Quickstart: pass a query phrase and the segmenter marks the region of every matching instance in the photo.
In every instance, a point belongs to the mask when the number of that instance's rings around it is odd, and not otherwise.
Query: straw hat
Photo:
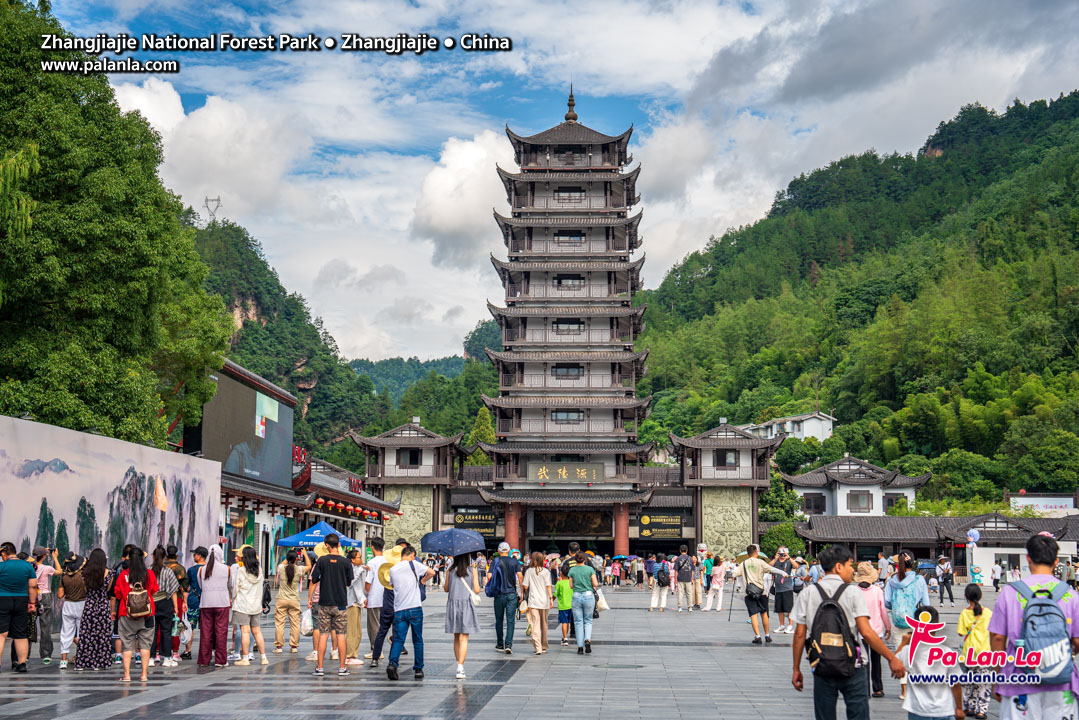
[[[396,546],[384,552],[383,556],[386,562],[379,566],[378,573],[378,579],[385,589],[393,590],[389,574],[390,568],[401,561],[402,546]]]
[[[873,583],[877,581],[879,577],[879,572],[870,561],[863,561],[858,564],[853,578],[855,583],[866,582]]]

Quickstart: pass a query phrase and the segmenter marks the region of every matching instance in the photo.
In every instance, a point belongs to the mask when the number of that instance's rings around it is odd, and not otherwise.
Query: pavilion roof
[[[631,316],[640,318],[643,314],[647,305],[635,306],[609,304],[603,305],[555,306],[521,306],[499,307],[487,302],[488,310],[494,317],[550,317],[559,318],[596,316],[613,317],[624,317]]]
[[[701,448],[768,448],[777,447],[786,438],[785,434],[780,434],[775,438],[769,439],[759,438],[741,429],[729,424],[725,423],[690,438],[683,438],[670,432],[670,438],[677,451],[678,447]]]
[[[789,475],[781,473],[784,481],[795,487],[827,487],[835,484],[858,485],[879,485],[886,488],[896,488],[921,487],[933,476],[931,471],[915,477],[903,475],[897,470],[888,470],[854,457],[845,457],[800,475]]]

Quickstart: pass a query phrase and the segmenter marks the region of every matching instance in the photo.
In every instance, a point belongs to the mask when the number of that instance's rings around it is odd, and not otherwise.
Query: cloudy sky
[[[444,50],[419,56],[370,52],[180,53],[181,73],[156,76],[112,75],[119,103],[126,110],[139,110],[162,135],[166,157],[161,173],[165,183],[205,215],[202,198],[221,196],[221,214],[245,226],[258,238],[286,288],[304,294],[348,357],[441,356],[460,353],[462,336],[486,314],[485,299],[501,303],[501,289],[487,256],[506,252],[490,210],[509,211],[494,166],[514,167],[504,126],[527,135],[562,122],[569,83],[573,82],[581,123],[613,135],[634,124],[631,152],[641,165],[645,285],[654,288],[673,264],[724,230],[759,219],[788,179],[852,152],[915,152],[938,123],[972,101],[1003,111],[1012,101],[1054,97],[1079,85],[1079,3],[1008,0],[799,2],[594,1],[549,0],[543,3],[370,0],[359,2],[204,3],[181,0],[55,0],[54,13],[75,34],[130,32],[202,36],[214,33],[375,36],[425,32],[442,39],[474,32],[513,39],[512,52]]]

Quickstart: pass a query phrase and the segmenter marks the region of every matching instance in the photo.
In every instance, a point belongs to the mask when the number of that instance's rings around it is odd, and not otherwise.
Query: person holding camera
[[[782,577],[787,576],[787,572],[774,566],[769,562],[758,557],[759,551],[758,546],[750,544],[747,548],[747,556],[733,575],[743,579],[746,593],[745,602],[755,636],[752,644],[762,645],[761,626],[763,624],[764,642],[772,643],[769,627],[768,602],[764,579],[765,575],[772,573]]]

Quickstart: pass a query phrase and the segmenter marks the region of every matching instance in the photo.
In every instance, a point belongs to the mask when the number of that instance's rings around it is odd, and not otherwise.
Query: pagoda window
[[[579,378],[583,376],[584,371],[583,366],[572,364],[557,364],[551,367],[551,376],[558,378]]]
[[[577,463],[584,462],[584,456],[577,454],[554,454],[550,456],[550,461],[554,463]]]
[[[873,508],[873,502],[872,493],[868,491],[848,491],[847,496],[847,507],[850,512],[855,513],[869,513]]]
[[[559,319],[554,321],[553,328],[555,334],[571,335],[584,333],[584,321],[579,319]]]
[[[584,233],[580,230],[564,230],[556,232],[555,237],[556,244],[567,246],[572,245],[579,246],[583,244],[584,240]]]
[[[736,450],[715,450],[713,457],[713,466],[718,467],[724,467],[731,468],[738,467],[739,463],[739,452]]]
[[[584,197],[584,189],[580,187],[566,186],[560,186],[555,189],[554,197],[558,202],[573,203],[579,203],[583,201]]]
[[[825,514],[827,511],[825,494],[819,493],[804,493],[803,498],[804,513],[808,515],[817,514]]]
[[[397,454],[396,463],[398,467],[407,468],[414,468],[419,467],[421,460],[421,449],[398,449]]]
[[[554,285],[559,288],[576,289],[584,288],[585,282],[585,278],[580,275],[575,275],[559,274],[554,276],[553,281]]]
[[[583,422],[584,418],[584,410],[554,410],[551,414],[551,421],[556,424],[578,424]]]

